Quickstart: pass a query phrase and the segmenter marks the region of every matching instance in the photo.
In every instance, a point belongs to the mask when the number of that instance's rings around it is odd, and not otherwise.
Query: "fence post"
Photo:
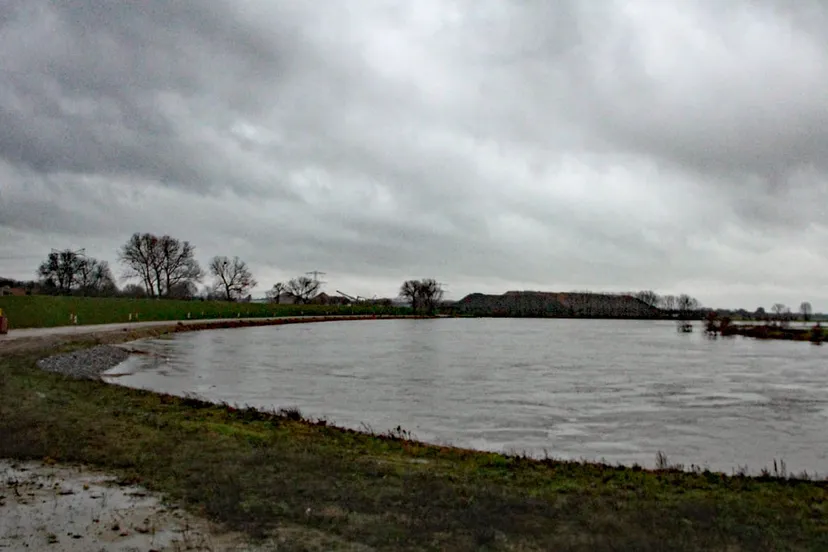
[[[0,309],[0,335],[3,335],[8,333],[8,319],[3,313],[2,309]]]

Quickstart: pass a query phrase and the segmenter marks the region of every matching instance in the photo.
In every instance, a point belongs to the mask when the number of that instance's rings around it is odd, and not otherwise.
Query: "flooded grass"
[[[124,483],[143,485],[254,538],[276,538],[280,550],[379,549],[410,550],[819,550],[828,549],[827,483],[763,475],[756,478],[675,469],[665,455],[659,456],[662,469],[653,471],[597,464],[543,460],[427,445],[412,441],[401,427],[385,435],[372,435],[305,420],[297,409],[269,413],[158,394],[94,382],[72,380],[36,370],[37,353],[30,352],[0,357],[0,458],[32,459],[89,464],[117,473]]]

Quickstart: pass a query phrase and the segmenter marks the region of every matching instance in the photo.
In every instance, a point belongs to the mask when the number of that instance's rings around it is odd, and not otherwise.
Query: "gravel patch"
[[[103,372],[123,362],[130,356],[130,352],[122,348],[108,345],[100,345],[92,348],[69,353],[60,354],[37,361],[37,366],[44,371],[59,373],[72,378],[98,380]]]

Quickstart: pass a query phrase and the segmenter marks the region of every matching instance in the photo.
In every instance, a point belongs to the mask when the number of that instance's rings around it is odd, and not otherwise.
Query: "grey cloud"
[[[729,301],[715,286],[740,281],[739,296],[758,299],[786,261],[785,243],[819,250],[828,190],[826,179],[828,52],[827,18],[823,2],[689,0],[678,3],[625,2],[455,1],[388,4],[346,0],[325,6],[287,1],[114,2],[14,0],[0,14],[0,229],[46,249],[56,236],[89,243],[112,262],[116,247],[133,231],[169,232],[196,243],[200,255],[239,254],[268,276],[317,269],[382,286],[405,277],[430,275],[462,284],[452,292],[476,291],[474,286],[623,289],[648,286],[673,291],[704,289],[703,302]],[[820,260],[802,257],[810,270],[827,269]]]
[[[0,153],[9,161],[42,172],[138,176],[202,191],[237,184],[230,175],[203,169],[210,154],[221,156],[221,150],[211,151],[209,144],[188,142],[199,135],[184,136],[175,114],[163,112],[164,97],[182,98],[182,103],[190,107],[215,101],[234,102],[245,98],[244,87],[262,89],[261,75],[288,73],[297,61],[295,34],[283,28],[266,37],[241,27],[223,3],[169,3],[163,2],[117,3],[70,1],[49,3],[20,3],[3,22],[0,53],[0,99],[9,109],[0,110]]]
[[[757,194],[783,195],[804,172],[811,172],[809,184],[824,193],[828,139],[828,109],[823,92],[828,84],[828,27],[813,23],[828,20],[827,7],[816,3],[782,4],[768,2],[752,5],[745,3],[688,2],[680,5],[685,18],[679,21],[673,38],[664,32],[659,38],[675,41],[672,45],[647,40],[652,34],[658,36],[657,14],[615,26],[616,33],[606,33],[622,43],[631,45],[612,67],[605,65],[582,72],[584,79],[576,89],[587,120],[598,137],[613,147],[659,158],[684,170],[694,171],[718,186],[748,186]],[[676,8],[663,4],[664,11]]]

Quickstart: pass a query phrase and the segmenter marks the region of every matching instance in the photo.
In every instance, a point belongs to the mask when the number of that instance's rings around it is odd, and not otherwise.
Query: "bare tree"
[[[775,319],[781,321],[783,315],[785,311],[786,307],[783,303],[776,303],[772,306],[772,310]]]
[[[47,258],[39,267],[37,272],[45,285],[52,288],[59,294],[68,294],[76,287],[78,276],[84,261],[83,257],[70,250],[66,250],[58,252],[52,251]]]
[[[77,275],[77,286],[84,295],[103,295],[109,296],[117,294],[117,287],[109,265],[106,261],[100,261],[90,257],[82,259],[79,265]]]
[[[161,297],[168,296],[171,290],[179,284],[186,282],[197,283],[203,278],[203,272],[194,257],[194,247],[187,241],[180,241],[167,235],[160,237],[147,233],[142,234],[134,233],[119,251],[119,261],[126,266],[125,277],[136,277],[141,280],[150,297]]]
[[[180,241],[165,234],[158,240],[159,258],[157,263],[161,268],[160,272],[163,279],[163,295],[170,295],[171,290],[180,284],[193,283],[203,280],[204,273],[195,258],[194,253],[195,248],[187,241]],[[162,289],[159,281],[159,296]]]
[[[286,291],[286,287],[284,283],[280,282],[276,282],[271,289],[266,292],[266,297],[269,302],[280,304],[282,294]]]
[[[426,313],[431,314],[435,312],[438,305],[444,296],[444,291],[439,283],[433,279],[425,279],[420,281],[420,302]]]
[[[317,295],[321,287],[321,282],[304,276],[292,279],[285,284],[285,291],[294,298],[297,303],[308,303],[311,299]]]
[[[692,313],[700,308],[700,302],[696,299],[686,294],[680,294],[676,300],[676,307],[682,319],[687,319]]]
[[[634,295],[637,299],[650,306],[656,308],[658,307],[661,301],[661,298],[658,294],[651,290],[647,290],[638,292]]]
[[[232,260],[225,256],[215,256],[211,261],[209,265],[209,269],[211,273],[215,278],[214,286],[223,292],[224,299],[228,301],[233,301],[241,299],[251,288],[255,287],[257,283],[245,262],[241,260],[236,256]]]
[[[812,307],[810,303],[806,301],[801,303],[799,311],[802,315],[804,321],[807,322],[810,320],[813,312]]]
[[[124,277],[129,278],[140,278],[148,297],[156,297],[155,279],[156,273],[155,268],[158,262],[157,239],[154,235],[147,233],[141,234],[135,232],[119,250],[119,261],[126,266]]]
[[[444,291],[439,283],[433,279],[425,279],[421,280],[409,280],[404,282],[400,289],[399,295],[410,302],[415,313],[424,313],[433,314],[437,306],[444,296]]]
[[[673,295],[666,295],[661,297],[661,308],[667,311],[671,314],[676,310],[677,302],[677,297]]]
[[[410,303],[414,312],[418,312],[419,308],[419,281],[415,280],[407,280],[402,285],[399,292],[399,296]]]

